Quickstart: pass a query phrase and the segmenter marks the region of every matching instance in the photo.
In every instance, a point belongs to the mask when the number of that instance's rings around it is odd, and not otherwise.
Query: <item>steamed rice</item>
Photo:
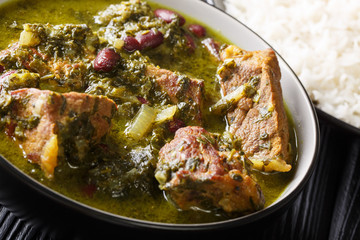
[[[360,0],[292,0],[255,0],[251,1],[245,0],[225,0],[226,11],[251,28],[266,40],[287,62],[295,72],[305,87],[316,106],[326,112],[356,127],[360,127]]]

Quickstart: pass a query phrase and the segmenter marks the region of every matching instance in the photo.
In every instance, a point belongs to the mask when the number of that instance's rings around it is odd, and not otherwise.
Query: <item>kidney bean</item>
[[[194,40],[189,34],[185,34],[185,38],[187,39],[187,44],[191,52],[195,51],[196,47],[195,41]]]
[[[104,48],[98,53],[94,61],[94,68],[96,71],[109,72],[113,70],[121,59],[120,55],[116,53],[113,49],[108,48]]]
[[[163,43],[164,39],[163,34],[159,31],[153,30],[153,29],[144,34],[142,33],[138,33],[135,38],[139,42],[141,49],[150,48],[154,48],[158,46]]]
[[[198,24],[190,24],[188,27],[189,31],[191,32],[198,37],[204,37],[206,34],[206,29],[202,26]]]
[[[16,123],[12,122],[10,122],[10,123],[6,125],[5,134],[10,137],[14,137],[15,129],[17,125]],[[30,158],[29,158],[30,160],[32,159]]]
[[[85,185],[82,189],[83,193],[86,197],[92,198],[95,193],[97,189],[96,185],[92,184],[87,184],[89,185]]]
[[[134,37],[130,36],[126,36],[124,39],[124,49],[129,52],[132,52],[136,50],[141,50],[141,46],[137,39]]]
[[[0,73],[2,73],[5,69],[5,67],[1,65],[0,66]]]
[[[185,18],[178,13],[175,12],[167,9],[155,9],[154,12],[155,16],[162,19],[166,22],[168,23],[172,22],[177,16],[179,19],[179,25],[182,26],[186,23]]]
[[[172,121],[168,122],[168,128],[171,133],[175,133],[178,129],[186,126],[186,125],[182,120],[174,118]]]
[[[147,100],[144,98],[140,96],[137,96],[137,98],[141,104],[149,104],[148,100]]]

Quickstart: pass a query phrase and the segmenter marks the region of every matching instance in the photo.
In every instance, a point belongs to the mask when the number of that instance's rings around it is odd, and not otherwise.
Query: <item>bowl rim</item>
[[[243,216],[231,219],[220,221],[207,223],[183,224],[156,222],[132,218],[110,213],[85,204],[72,199],[50,188],[34,179],[23,172],[0,154],[0,166],[4,168],[11,173],[22,182],[34,190],[42,194],[56,202],[71,209],[90,217],[126,227],[135,227],[148,228],[162,230],[182,230],[186,231],[191,230],[200,230],[217,229],[248,224],[264,218],[275,212],[281,208],[286,207],[297,196],[307,183],[317,164],[317,160],[319,152],[320,136],[319,123],[315,108],[311,102],[310,98],[303,85],[295,73],[283,58],[274,50],[277,56],[294,77],[307,98],[311,113],[312,119],[312,123],[315,129],[314,135],[315,143],[314,150],[312,157],[311,163],[300,183],[284,198],[274,204],[256,212]],[[201,0],[197,0],[198,4],[202,4],[203,8],[212,8],[217,10],[219,15],[223,14],[231,18],[246,28],[266,45],[273,49],[269,43],[246,25],[234,17],[230,15],[223,10],[209,4]],[[0,5],[5,2],[0,0]]]

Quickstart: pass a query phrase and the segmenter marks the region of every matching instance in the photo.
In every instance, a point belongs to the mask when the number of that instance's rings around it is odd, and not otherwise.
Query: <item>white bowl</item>
[[[319,127],[317,117],[313,106],[307,93],[298,78],[284,60],[278,55],[282,76],[281,84],[282,86],[284,99],[294,121],[298,140],[298,157],[296,171],[293,179],[281,196],[272,204],[264,209],[254,213],[241,217],[220,222],[197,224],[170,224],[151,222],[128,218],[108,213],[77,202],[62,195],[38,183],[24,174],[4,159],[0,158],[0,171],[17,177],[15,178],[39,194],[73,210],[84,215],[113,224],[117,225],[166,230],[197,230],[210,229],[232,226],[238,226],[254,222],[282,209],[286,208],[295,198],[303,188],[315,168],[319,145]],[[250,29],[232,17],[221,11],[201,1],[193,0],[154,0],[153,2],[162,4],[179,12],[192,17],[202,22],[216,30],[234,44],[246,50],[261,50],[271,47],[260,37]],[[1,187],[5,188],[5,184],[0,184],[0,203],[5,204],[9,202],[4,199],[8,196],[2,192]],[[263,23],[268,24],[270,28],[272,23]],[[6,1],[0,0],[1,3]]]

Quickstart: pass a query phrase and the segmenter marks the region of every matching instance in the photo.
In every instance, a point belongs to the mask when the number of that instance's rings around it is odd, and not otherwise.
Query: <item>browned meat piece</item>
[[[219,152],[214,137],[201,127],[192,126],[179,129],[176,133],[174,139],[160,150],[158,163],[155,175],[160,184],[160,188],[166,191],[171,200],[181,209],[186,210],[194,207],[198,207],[203,209],[220,208],[227,212],[232,212],[249,213],[261,209],[264,205],[264,199],[260,188],[254,180],[246,172],[243,167],[241,157],[236,151],[228,152]]]
[[[82,161],[85,155],[88,150],[88,146],[97,142],[105,135],[110,127],[112,116],[116,107],[114,102],[105,97],[97,96],[93,96],[86,94],[73,92],[61,94],[46,90],[40,90],[33,88],[24,88],[10,92],[12,99],[9,112],[7,116],[8,120],[7,133],[17,139],[28,159],[35,163],[39,164],[48,177],[52,177],[58,162],[58,157],[66,157],[65,154],[71,154],[79,160]]]
[[[221,60],[220,55],[220,43],[211,38],[207,38],[202,41],[203,46],[208,50],[210,54],[216,58],[217,60]]]
[[[26,69],[32,72],[37,73],[41,76],[40,87],[43,89],[50,89],[58,92],[79,91],[85,90],[87,74],[93,60],[96,56],[97,47],[99,41],[97,36],[85,25],[73,25],[25,24],[19,40],[7,49],[0,52],[0,63],[6,70],[15,69]]]
[[[187,117],[193,118],[189,120],[189,125],[201,125],[202,118],[201,111],[202,103],[202,99],[204,84],[203,80],[196,79],[192,79],[184,75],[181,75],[165,69],[161,69],[155,66],[149,65],[146,69],[146,75],[151,78],[155,78],[155,81],[162,91],[166,92],[170,99],[174,104],[178,104],[182,102],[187,104],[182,110],[186,113]]]
[[[281,74],[277,59],[274,51],[270,49],[262,51],[257,51],[249,52],[234,46],[229,46],[221,52],[222,65],[218,69],[222,91],[225,96],[229,94],[242,85],[249,84],[254,88],[252,95],[241,98],[234,109],[230,110],[227,114],[227,118],[230,125],[230,132],[237,138],[241,140],[242,145],[242,149],[246,155],[252,162],[254,168],[265,171],[278,171],[285,172],[291,170],[291,165],[288,164],[289,158],[289,131],[287,118],[283,103],[282,91],[280,83]]]

